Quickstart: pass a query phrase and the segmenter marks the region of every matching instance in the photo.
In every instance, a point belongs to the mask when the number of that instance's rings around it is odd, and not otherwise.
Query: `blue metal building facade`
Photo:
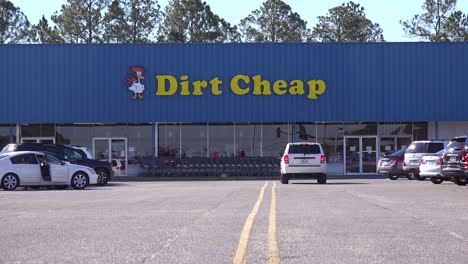
[[[466,121],[464,110],[468,85],[468,43],[409,43],[309,44],[300,43],[296,44],[190,44],[100,45],[0,45],[0,124],[94,123],[191,122],[311,122],[318,121],[362,122]],[[209,87],[202,89],[203,95],[193,95],[193,86],[189,85],[191,95],[180,95],[180,86],[174,95],[167,96],[155,95],[158,88],[157,76],[170,75],[180,81],[181,76],[186,75],[189,83],[217,78],[222,95],[213,95]],[[253,79],[257,75],[270,82],[271,90],[276,80],[284,80],[288,91],[292,80],[300,80],[305,84],[305,95],[275,95],[252,95]],[[132,66],[143,66],[145,88],[143,100],[133,100],[127,84],[127,77]],[[309,80],[323,80],[327,89],[315,99],[307,99]],[[249,79],[249,84],[244,79],[237,82],[242,89],[251,87],[246,95],[237,95],[232,91],[231,80],[239,74]]]

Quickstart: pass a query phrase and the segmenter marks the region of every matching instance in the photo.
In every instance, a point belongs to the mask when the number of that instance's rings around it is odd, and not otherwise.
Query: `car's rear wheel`
[[[433,184],[441,184],[444,180],[443,178],[439,177],[431,177],[430,179]]]
[[[98,175],[97,184],[97,185],[102,186],[108,184],[109,174],[106,170],[102,169],[96,169],[96,174]]]
[[[286,174],[281,174],[280,179],[281,183],[284,184],[288,184],[289,182],[289,176]]]
[[[17,175],[10,173],[8,174],[7,174],[2,178],[1,185],[4,190],[8,191],[12,191],[16,189],[19,185],[19,179]]]
[[[394,175],[388,175],[388,178],[391,180],[397,180],[399,177],[400,176]]]
[[[86,173],[82,172],[77,172],[72,176],[71,181],[71,185],[73,189],[83,189],[88,185],[89,181],[88,176]]]
[[[462,177],[452,177],[452,181],[456,184],[462,186],[467,185],[468,183],[468,179],[464,176],[460,176]]]
[[[317,178],[317,183],[320,184],[326,184],[327,178],[326,174],[320,174]]]

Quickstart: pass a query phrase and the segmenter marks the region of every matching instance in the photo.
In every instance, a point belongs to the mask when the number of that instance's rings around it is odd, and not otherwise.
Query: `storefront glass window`
[[[55,137],[54,130],[54,125],[21,125],[21,136],[24,137]]]
[[[132,160],[139,160],[139,159],[152,156],[152,151],[153,147],[152,146],[153,143],[152,125],[129,125],[127,129],[128,133],[127,135],[128,141],[128,157],[129,161]]]
[[[295,142],[315,142],[317,141],[316,134],[316,124],[314,123],[298,123],[296,124],[295,125],[295,133],[294,138],[295,136]]]
[[[361,122],[357,123],[344,123],[343,126],[344,131],[344,135],[348,136],[359,135],[357,136],[373,135],[377,135],[377,123],[366,123]]]
[[[427,133],[428,129],[427,127],[427,123],[423,122],[414,122],[413,125],[413,139],[414,141],[419,140],[427,140],[428,135]]]
[[[235,135],[236,151],[238,156],[256,157],[260,156],[261,144],[261,125],[257,124],[236,124],[235,129]]]
[[[209,138],[208,136],[209,144],[209,157],[229,157],[236,156],[235,152],[234,143],[234,125],[231,123],[227,124],[209,124]]]
[[[180,124],[159,124],[158,127],[158,157],[166,157],[170,156],[172,157],[181,156],[185,155],[182,150],[182,155],[180,152]]]
[[[190,157],[206,157],[208,154],[207,143],[208,129],[207,124],[182,124],[181,126],[182,148],[182,152],[185,156]]]
[[[318,141],[322,146],[326,155],[328,163],[338,163],[343,164],[343,146],[344,128],[343,123],[317,123],[317,135]]]
[[[263,150],[263,156],[266,157],[277,156],[281,156],[284,152],[287,143],[292,142],[292,126],[287,123],[281,123],[275,124],[267,123],[263,125],[263,140],[262,144]]]
[[[412,136],[412,123],[379,123],[378,128],[378,134],[381,136]]]
[[[378,123],[378,133],[380,136],[380,153],[381,155],[385,153],[388,154],[396,151],[403,148],[404,150],[412,141],[412,123],[400,123],[397,122],[393,123]]]
[[[85,147],[92,153],[92,149],[93,127],[90,125],[56,125],[56,140],[57,144],[70,145],[75,145]]]
[[[13,126],[0,126],[0,150],[7,144],[16,142],[16,126],[11,125]]]

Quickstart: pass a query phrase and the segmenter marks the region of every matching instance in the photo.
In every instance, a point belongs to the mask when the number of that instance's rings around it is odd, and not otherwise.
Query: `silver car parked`
[[[436,184],[440,184],[441,183],[445,180],[450,180],[450,177],[447,177],[442,174],[441,166],[442,162],[442,155],[444,152],[444,150],[441,150],[435,153],[427,153],[422,155],[419,170],[420,171],[419,175],[422,177],[429,177],[432,183]]]

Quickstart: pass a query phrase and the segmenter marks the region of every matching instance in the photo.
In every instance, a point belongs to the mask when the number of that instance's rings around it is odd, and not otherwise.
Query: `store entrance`
[[[345,167],[344,174],[375,174],[377,165],[378,157],[377,148],[378,150],[378,142],[376,136],[354,136],[350,137],[344,137],[344,159]]]
[[[93,157],[98,160],[107,161],[111,163],[115,176],[126,176],[127,174],[128,161],[127,154],[127,138],[93,138]]]
[[[46,143],[55,144],[55,138],[53,137],[22,137],[21,139],[21,143]]]

